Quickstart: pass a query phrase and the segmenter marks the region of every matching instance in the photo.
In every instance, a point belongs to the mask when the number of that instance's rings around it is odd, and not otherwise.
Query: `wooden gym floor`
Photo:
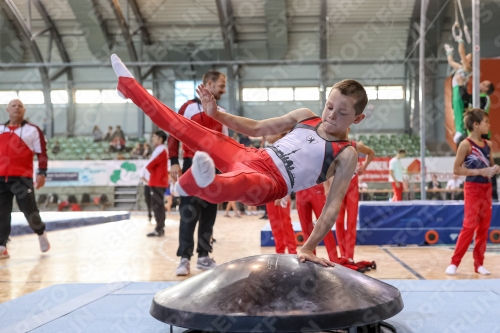
[[[64,283],[101,283],[117,281],[172,281],[185,279],[174,275],[179,259],[176,255],[178,236],[179,215],[171,214],[166,222],[165,237],[159,238],[148,238],[144,235],[155,227],[147,221],[145,215],[133,215],[131,220],[86,227],[49,232],[48,236],[51,243],[51,250],[44,254],[40,253],[36,234],[12,237],[8,247],[11,258],[0,260],[0,303],[4,302],[49,286]],[[455,278],[443,274],[452,256],[452,248],[448,246],[424,247],[398,247],[356,246],[355,260],[375,260],[378,268],[366,274],[379,279],[479,279],[500,278],[500,248],[488,245],[490,251],[486,253],[485,265],[493,274],[489,276],[481,276],[473,272],[472,252],[467,252]],[[260,254],[274,253],[274,247],[260,247],[260,230],[268,220],[260,220],[258,216],[245,216],[239,219],[234,217],[228,218],[218,215],[214,230],[215,239],[213,256],[218,264],[243,257]],[[191,260],[191,276],[200,273],[196,268],[196,254]],[[326,257],[325,247],[319,247],[318,255]],[[298,221],[297,213],[292,213],[292,220]]]

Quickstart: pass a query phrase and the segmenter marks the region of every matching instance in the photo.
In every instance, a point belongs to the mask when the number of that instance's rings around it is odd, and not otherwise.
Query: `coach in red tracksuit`
[[[45,230],[45,225],[42,221],[36,203],[33,180],[33,156],[37,154],[39,167],[36,179],[36,189],[41,188],[45,183],[48,159],[46,152],[46,144],[44,136],[40,128],[24,120],[25,108],[23,103],[17,99],[10,101],[6,109],[9,116],[9,122],[0,125],[0,259],[9,257],[6,246],[11,230],[11,217],[14,195],[20,209],[25,216],[31,229],[39,236],[40,248],[42,252],[48,251],[50,247]]]
[[[165,217],[164,194],[167,187],[169,187],[168,164],[168,155],[165,143],[167,139],[167,134],[163,131],[157,131],[152,137],[152,142],[155,147],[151,157],[145,167],[149,174],[148,186],[150,191],[150,199],[152,203],[152,207],[156,223],[156,229],[147,235],[149,237],[159,237],[164,236]]]
[[[179,208],[180,215],[179,244],[177,252],[177,256],[182,258],[176,271],[176,276],[184,276],[190,274],[190,260],[193,255],[194,249],[194,234],[197,223],[198,225],[198,241],[196,250],[198,254],[197,269],[206,270],[215,267],[216,263],[209,255],[212,251],[212,240],[213,228],[217,214],[217,205],[195,196],[181,196]],[[228,135],[228,128],[205,114],[199,98],[195,98],[183,104],[177,113],[209,129]],[[195,152],[185,145],[182,146],[183,154],[182,171],[179,162],[180,141],[170,134],[168,141],[168,146],[171,165],[170,173],[173,180],[177,181],[180,176],[185,173],[191,168],[193,156]],[[226,81],[226,77],[223,73],[211,70],[203,75],[202,81],[205,86],[212,94],[216,100],[220,100],[221,96],[225,93]],[[226,112],[223,108],[219,106],[219,111]]]

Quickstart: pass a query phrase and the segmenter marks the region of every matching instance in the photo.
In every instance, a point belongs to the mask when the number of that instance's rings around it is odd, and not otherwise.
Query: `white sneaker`
[[[202,257],[198,258],[197,263],[197,269],[206,270],[208,270],[217,267],[216,261],[208,256],[205,257]]]
[[[8,252],[6,247],[4,246],[0,246],[0,259],[6,259],[10,257],[9,253]]]
[[[448,266],[445,272],[446,272],[447,275],[452,275],[452,276],[456,275],[457,266],[453,264],[452,264]]]
[[[190,274],[190,263],[189,259],[185,258],[182,258],[176,270],[176,276],[186,276]]]
[[[491,274],[490,271],[487,270],[484,266],[480,266],[480,268],[479,266],[476,272],[483,275],[489,275]]]
[[[38,236],[39,237],[39,241],[40,247],[41,252],[47,252],[50,248],[50,244],[48,240],[45,230],[43,234]]]
[[[462,133],[458,132],[456,132],[454,136],[454,139],[453,139],[456,144],[458,144],[460,141],[462,137]]]

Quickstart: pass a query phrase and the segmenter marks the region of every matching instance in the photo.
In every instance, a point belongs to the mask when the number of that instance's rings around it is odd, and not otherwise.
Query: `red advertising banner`
[[[371,162],[364,174],[360,176],[360,182],[387,182],[389,174],[389,162],[392,157],[375,157]],[[358,167],[364,164],[365,158],[360,158],[358,161]]]

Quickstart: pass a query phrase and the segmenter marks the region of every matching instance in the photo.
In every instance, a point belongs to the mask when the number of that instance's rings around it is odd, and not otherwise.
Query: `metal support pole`
[[[159,70],[156,66],[154,69],[153,67],[151,74],[152,74],[153,82],[152,86],[153,96],[160,100],[164,96],[161,96],[160,79],[158,73]],[[152,127],[144,130],[146,131],[143,132],[147,132],[151,131],[151,135],[152,134],[159,130],[159,128],[153,121],[152,123]],[[166,84],[163,81],[162,84]]]
[[[329,29],[329,19],[327,9],[328,5],[326,0],[321,0],[320,19],[320,60],[328,60],[328,51]],[[328,64],[324,63],[319,63],[320,73],[320,91],[319,110],[322,110],[325,106],[327,94]]]
[[[27,0],[28,14],[27,22],[28,30],[31,31],[31,19],[32,15],[31,14],[31,0]]]
[[[127,0],[126,3],[126,11],[125,9],[126,14],[125,15],[126,22],[129,26],[129,1]]]
[[[473,93],[473,108],[480,108],[480,92],[479,88],[480,82],[480,0],[472,0],[472,13],[473,45],[473,61],[472,65]]]
[[[67,122],[66,126],[67,130],[67,137],[74,137],[76,131],[77,125],[76,112],[75,95],[74,82],[68,78],[66,89],[68,95],[67,114]]]
[[[419,77],[420,87],[419,92],[420,124],[420,133],[421,167],[421,200],[426,200],[426,194],[425,190],[426,180],[425,155],[426,120],[425,103],[425,36],[426,14],[428,0],[422,0],[421,5],[420,25],[419,56]]]
[[[232,65],[228,65],[226,66],[227,70],[227,85],[228,89],[229,107],[229,113],[236,115],[238,114],[237,109],[236,97],[235,82],[235,77],[234,70]]]

